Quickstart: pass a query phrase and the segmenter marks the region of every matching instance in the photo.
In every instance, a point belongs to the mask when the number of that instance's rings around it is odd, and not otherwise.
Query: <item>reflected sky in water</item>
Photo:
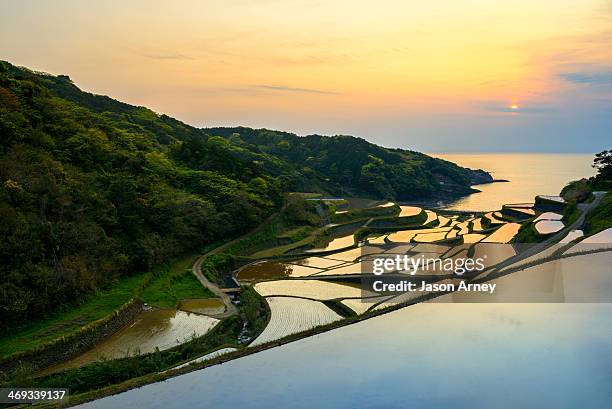
[[[482,169],[490,172],[495,179],[505,179],[511,181],[507,183],[495,183],[475,186],[482,193],[472,194],[449,205],[451,209],[480,211],[497,210],[504,204],[526,202],[533,202],[536,195],[558,195],[563,187],[570,181],[595,175],[592,167],[593,155],[583,154],[521,154],[503,153],[467,154],[435,154],[433,155],[456,163],[462,166],[477,169]]]
[[[296,408],[448,408],[510,408],[539,407],[572,408],[612,408],[612,346],[610,342],[612,323],[612,304],[421,304],[353,325],[203,370],[90,403],[86,407],[106,408],[129,407],[133,408],[236,407],[263,408],[289,407]]]

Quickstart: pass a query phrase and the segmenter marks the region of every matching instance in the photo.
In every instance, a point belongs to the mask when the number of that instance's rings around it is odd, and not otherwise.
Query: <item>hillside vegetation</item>
[[[61,308],[81,303],[91,294],[102,290],[121,279],[146,271],[180,254],[196,253],[207,245],[222,242],[247,232],[281,207],[287,192],[306,191],[337,195],[360,195],[383,199],[431,198],[436,193],[455,195],[468,193],[470,183],[486,181],[491,177],[483,172],[476,172],[415,152],[385,149],[354,137],[298,136],[286,133],[244,128],[201,130],[150,110],[81,91],[67,77],[35,72],[0,61],[0,332],[7,332],[29,320],[42,317]]]

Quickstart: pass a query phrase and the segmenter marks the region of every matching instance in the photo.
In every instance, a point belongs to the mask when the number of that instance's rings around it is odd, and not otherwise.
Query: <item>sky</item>
[[[153,109],[199,127],[242,126],[283,130],[301,134],[352,134],[386,146],[432,152],[594,152],[612,148],[612,0],[518,0],[507,2],[484,0],[375,1],[263,0],[176,1],[136,0],[76,1],[70,0],[0,0],[0,60],[55,74],[67,74],[82,89]]]

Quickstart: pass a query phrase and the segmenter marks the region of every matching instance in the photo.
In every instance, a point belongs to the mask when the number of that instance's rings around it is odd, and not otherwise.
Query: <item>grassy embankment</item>
[[[187,256],[162,266],[152,272],[139,274],[120,280],[109,287],[89,297],[83,302],[74,306],[65,308],[49,316],[28,323],[21,328],[4,337],[0,338],[0,359],[12,354],[32,349],[57,339],[77,332],[86,325],[106,317],[134,297],[139,297],[145,302],[161,308],[171,308],[176,306],[178,300],[190,298],[209,298],[214,295],[201,285],[197,279],[188,270],[195,256]]]
[[[240,296],[239,315],[226,318],[207,334],[193,339],[170,349],[138,356],[98,362],[38,378],[23,378],[11,380],[11,386],[45,388],[69,388],[72,394],[89,393],[95,396],[98,389],[105,388],[145,376],[154,379],[158,373],[195,358],[225,347],[243,348],[239,341],[240,336],[245,336],[255,337],[263,330],[269,318],[269,313],[264,299],[251,288],[244,288]]]
[[[585,226],[585,234],[594,234],[608,228],[612,227],[612,191],[608,191],[602,199],[598,206],[587,215]]]
[[[270,314],[263,299],[251,287],[245,287],[241,293],[240,312],[239,316],[226,318],[210,333],[168,350],[140,356],[94,363],[41,378],[30,379],[26,377],[16,380],[21,386],[51,387],[68,385],[73,393],[97,394],[96,390],[109,387],[141,377],[156,378],[158,372],[220,348],[230,346],[241,348],[239,338],[246,336],[254,337],[264,328]],[[320,238],[320,228],[302,222],[296,222],[295,216],[282,212],[269,220],[256,231],[223,247],[223,251],[208,258],[202,266],[204,274],[216,281],[222,281],[224,275],[231,270],[233,258],[250,254],[261,247],[277,244],[288,238],[294,244],[304,240],[315,240]],[[149,278],[150,282],[145,282],[150,275],[143,274],[137,277],[142,281],[118,283],[118,287],[123,288],[122,297],[118,297],[117,304],[134,296],[135,292],[129,290],[135,286],[142,289],[137,293],[145,302],[162,307],[175,306],[177,299],[198,297],[210,295],[191,274],[186,273],[193,260],[193,256],[175,262],[168,271]],[[94,308],[95,299],[80,307]],[[96,312],[101,316],[106,315],[102,308]],[[279,254],[279,246],[275,246],[273,252]],[[306,217],[310,218],[313,213],[309,211]]]

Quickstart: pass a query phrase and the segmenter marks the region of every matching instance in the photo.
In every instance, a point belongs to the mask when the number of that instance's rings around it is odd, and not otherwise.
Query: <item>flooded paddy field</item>
[[[321,302],[298,298],[286,297],[267,297],[266,299],[271,311],[270,321],[264,330],[250,345],[255,346],[322,325],[328,324],[343,318]]]
[[[265,297],[272,296],[290,296],[307,298],[315,300],[328,300],[340,298],[357,298],[361,297],[362,293],[358,287],[319,280],[279,280],[277,281],[268,281],[255,284],[254,289],[261,295]]]
[[[187,341],[194,336],[200,336],[208,333],[220,320],[206,316],[173,309],[157,309],[140,313],[134,321],[97,345],[92,349],[70,360],[46,369],[43,373],[51,373],[70,368],[77,367],[103,359],[114,359],[154,352],[156,348],[162,350],[170,348]]]
[[[178,309],[183,311],[188,312],[206,315],[216,315],[224,313],[226,309],[225,305],[220,299],[212,298],[210,299],[197,299],[181,300],[179,303]]]
[[[317,268],[306,265],[293,264],[281,262],[265,261],[248,265],[240,270],[236,275],[236,277],[239,281],[246,282],[251,282],[261,280],[275,279],[289,277],[300,277],[307,276],[321,272],[322,268]]]
[[[209,407],[245,407],[260,409],[290,405],[297,409],[353,407],[447,407],[450,401],[456,407],[474,407],[475,400],[481,404],[476,407],[516,408],[521,407],[587,407],[595,409],[608,409],[612,403],[609,391],[609,369],[611,365],[612,347],[607,341],[612,321],[612,304],[461,304],[423,303],[379,317],[232,361],[83,405],[88,408],[140,407],[174,409],[200,406],[204,395]],[[567,336],[568,327],[572,329],[572,337]],[[522,393],[508,393],[509,388]]]
[[[564,228],[564,225],[562,221],[552,220],[540,220],[535,223],[535,228],[538,234],[542,235],[546,235],[558,232]]]

